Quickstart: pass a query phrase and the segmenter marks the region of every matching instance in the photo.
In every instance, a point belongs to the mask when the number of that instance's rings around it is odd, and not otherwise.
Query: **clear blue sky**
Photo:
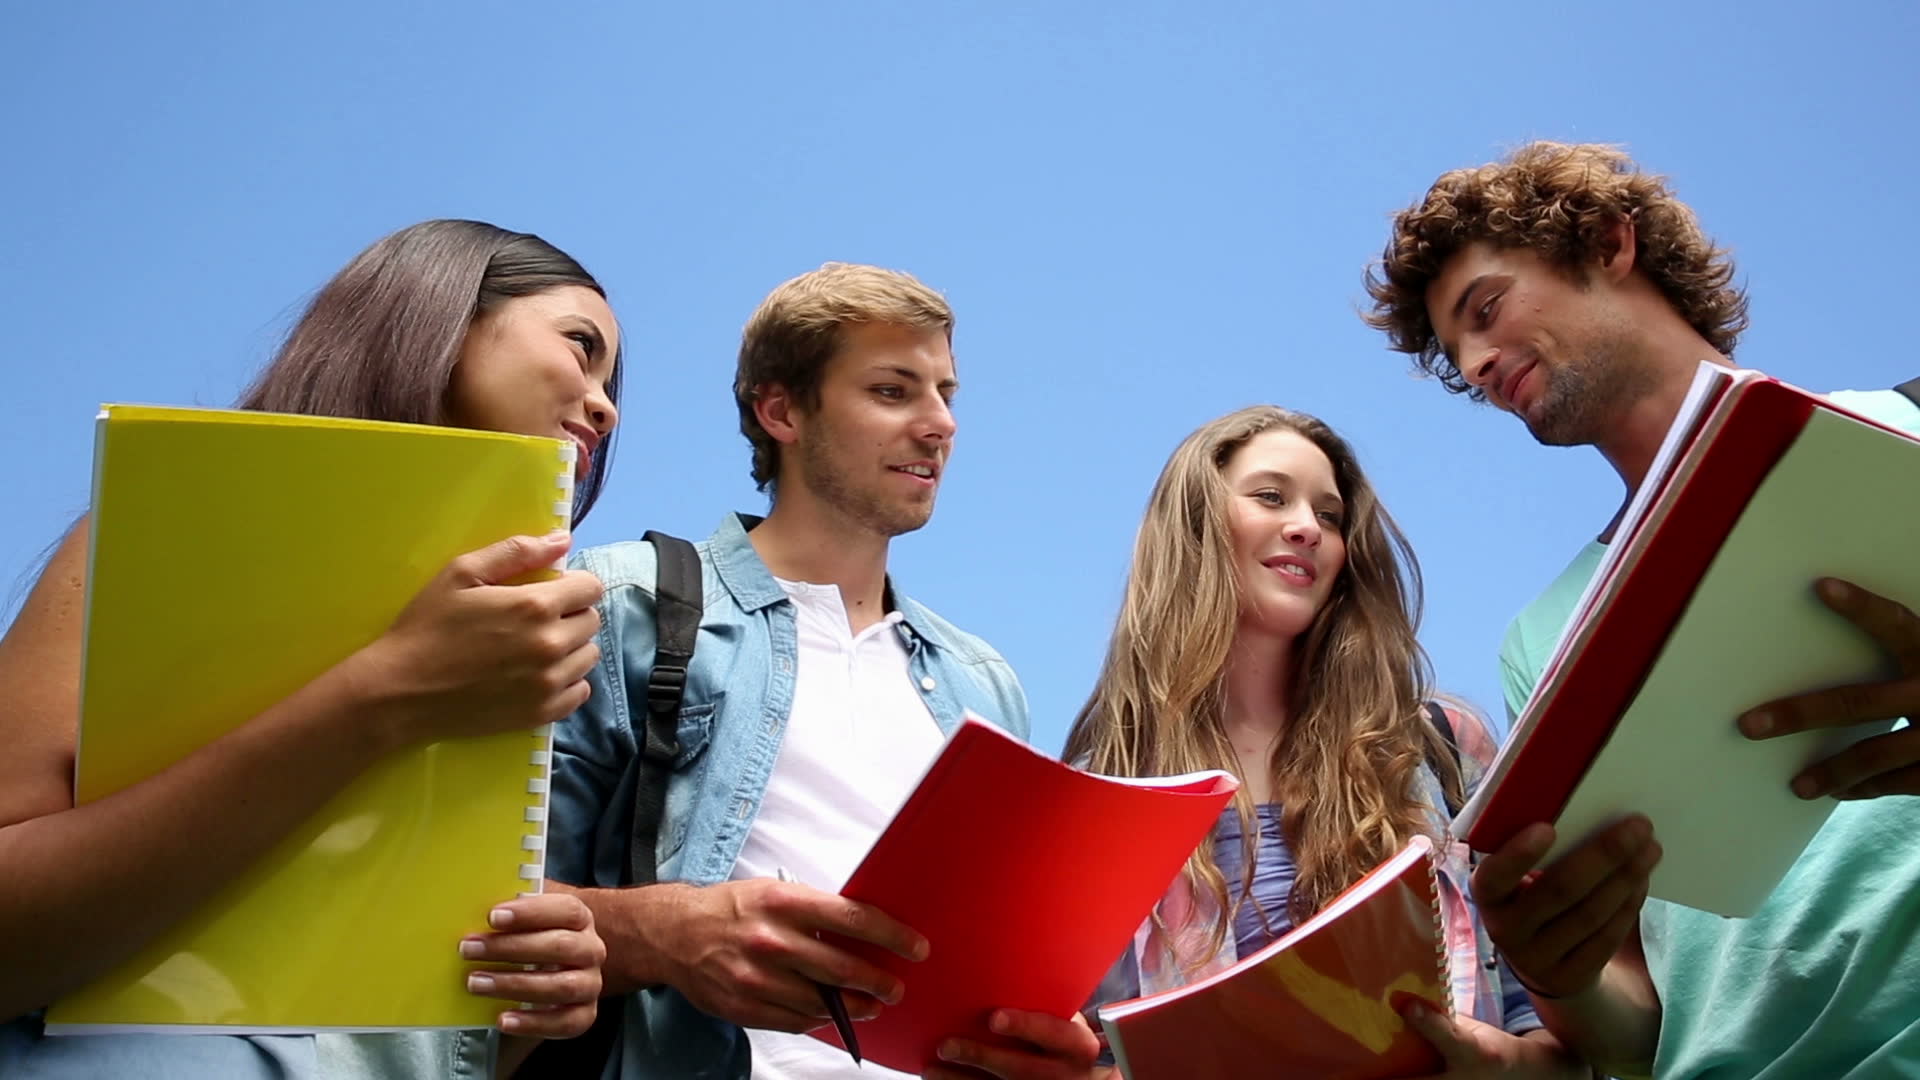
[[[586,543],[636,536],[649,526],[701,537],[728,508],[757,509],[728,388],[740,324],[773,284],[831,258],[907,268],[947,294],[958,311],[960,441],[933,524],[895,544],[894,574],[909,591],[1002,649],[1027,683],[1037,744],[1054,751],[1097,670],[1145,493],[1174,442],[1202,420],[1263,400],[1319,413],[1350,437],[1422,556],[1431,589],[1423,636],[1445,685],[1497,710],[1494,652],[1506,621],[1612,513],[1618,484],[1593,453],[1538,448],[1515,422],[1421,382],[1357,319],[1362,268],[1384,243],[1386,219],[1447,167],[1482,162],[1531,137],[1618,142],[1676,182],[1712,234],[1735,250],[1754,303],[1741,361],[1816,389],[1884,387],[1920,372],[1910,342],[1920,8],[1910,4],[1140,4],[1128,2],[644,4],[367,3],[137,5],[81,1],[15,6],[0,50],[1,197],[10,210],[0,274],[6,328],[0,583],[11,584],[87,500],[93,412],[102,400],[228,405],[306,297],[359,248],[390,229],[431,216],[471,216],[542,234],[580,257],[608,286],[630,343],[625,422],[609,494],[580,533]]]

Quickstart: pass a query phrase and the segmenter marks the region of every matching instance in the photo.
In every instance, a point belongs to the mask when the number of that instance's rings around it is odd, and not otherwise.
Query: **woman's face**
[[[603,296],[588,287],[569,285],[510,299],[476,318],[462,346],[448,389],[446,420],[452,426],[571,439],[579,446],[575,474],[586,477],[596,448],[617,423],[617,412],[605,390],[619,346],[618,326]]]
[[[1344,528],[1346,512],[1329,459],[1312,441],[1291,430],[1273,429],[1254,436],[1231,457],[1221,471],[1229,496],[1228,519],[1235,571],[1241,591],[1241,627],[1276,638],[1293,638],[1307,630],[1331,593],[1345,562]]]

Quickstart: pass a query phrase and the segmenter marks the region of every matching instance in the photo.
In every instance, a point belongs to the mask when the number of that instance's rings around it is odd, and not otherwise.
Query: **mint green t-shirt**
[[[1728,918],[1649,899],[1641,915],[1641,942],[1664,1009],[1653,1075],[1662,1080],[1760,1078],[1767,1080],[1866,1080],[1920,1076],[1920,797],[1894,797],[1842,802],[1766,903],[1749,919]],[[1501,649],[1501,673],[1510,716],[1522,708],[1606,549],[1598,542],[1588,544],[1554,582],[1511,622]],[[1879,421],[1920,433],[1920,406],[1891,391],[1831,393],[1834,403]]]

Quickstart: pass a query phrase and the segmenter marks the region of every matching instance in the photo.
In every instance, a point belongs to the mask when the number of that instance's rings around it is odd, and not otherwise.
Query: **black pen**
[[[843,1045],[857,1065],[863,1063],[857,1038],[840,989],[816,981],[816,986],[823,1002],[827,1008]],[[792,883],[797,880],[784,866],[776,867],[777,880]]]

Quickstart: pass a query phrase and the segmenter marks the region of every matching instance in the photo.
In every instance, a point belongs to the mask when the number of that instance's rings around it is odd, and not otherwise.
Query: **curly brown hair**
[[[1732,257],[1703,234],[1692,211],[1674,195],[1664,178],[1645,173],[1622,151],[1614,146],[1537,141],[1520,148],[1503,161],[1440,175],[1419,203],[1395,215],[1390,238],[1378,264],[1367,271],[1364,282],[1374,305],[1364,320],[1388,335],[1393,349],[1412,355],[1416,365],[1451,390],[1484,401],[1484,394],[1467,383],[1438,340],[1426,308],[1426,293],[1453,254],[1481,240],[1501,248],[1528,248],[1572,274],[1607,249],[1609,231],[1621,220],[1632,220],[1637,238],[1635,262],[1685,320],[1723,355],[1730,355],[1748,320],[1745,290],[1734,285]]]

